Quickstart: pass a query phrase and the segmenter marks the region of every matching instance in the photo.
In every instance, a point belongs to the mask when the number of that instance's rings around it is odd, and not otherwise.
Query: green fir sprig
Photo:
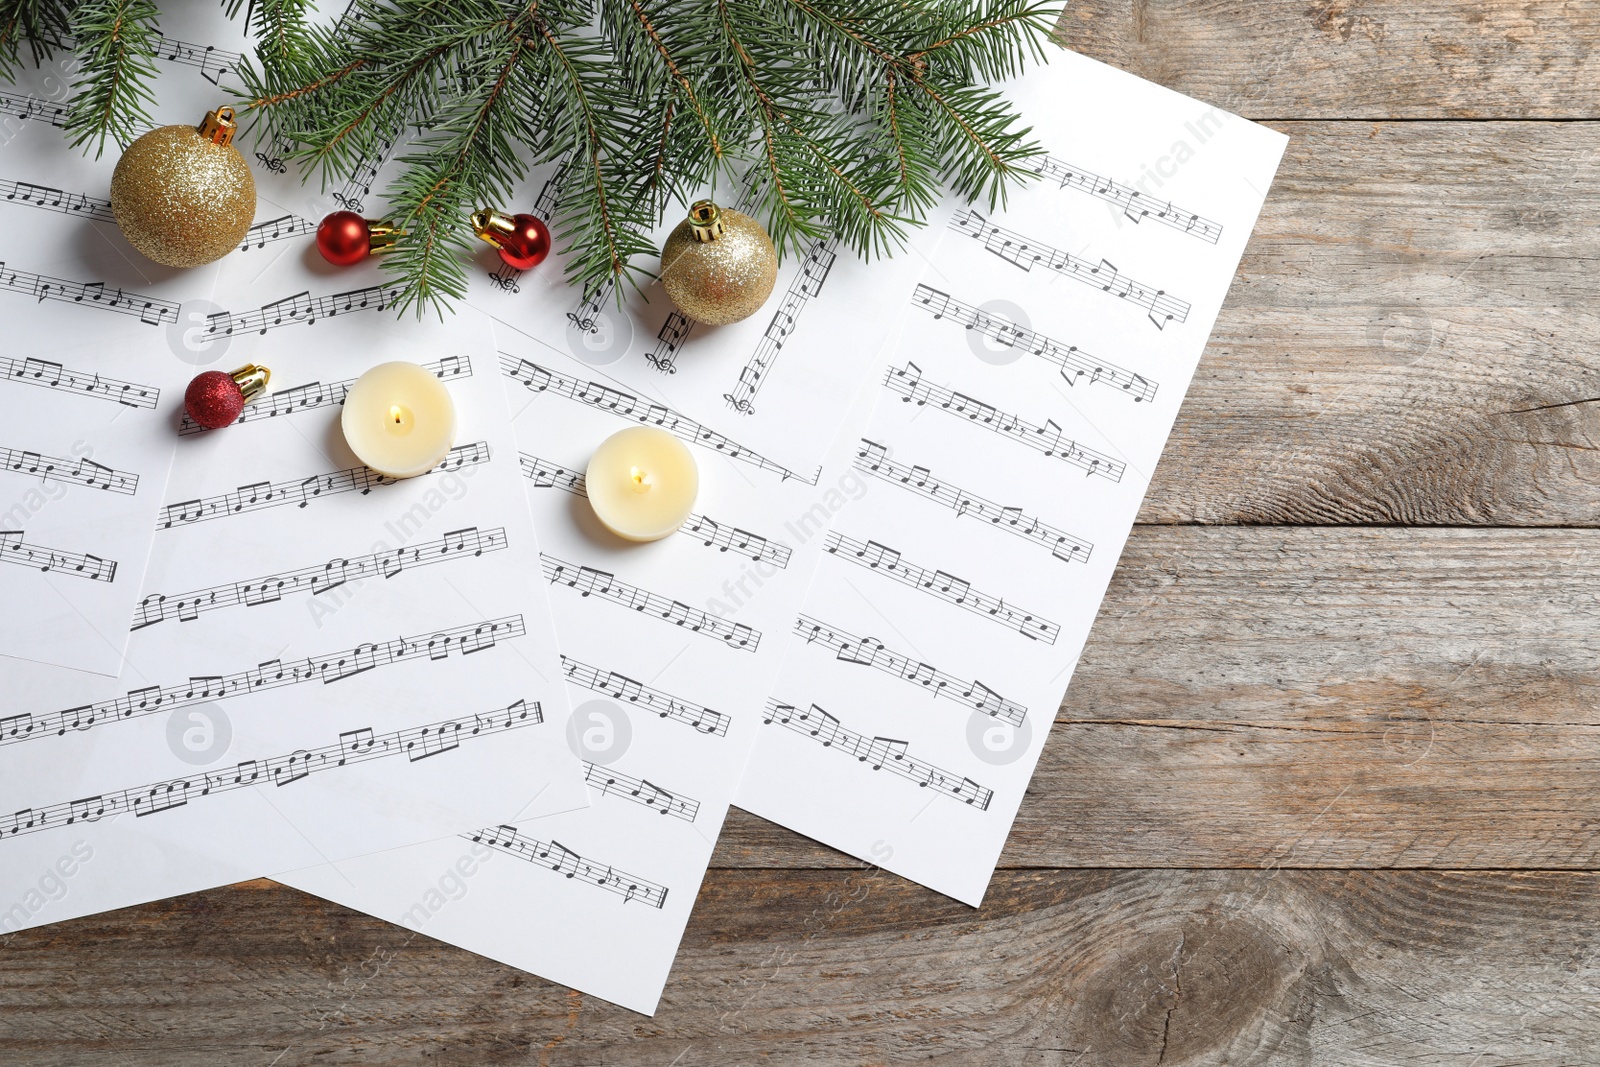
[[[994,204],[1029,173],[1024,164],[1039,151],[995,84],[1017,74],[1041,53],[1059,4],[1028,0],[355,0],[336,22],[315,19],[308,0],[223,0],[229,16],[244,14],[258,44],[242,68],[240,111],[252,117],[255,136],[271,139],[325,185],[342,183],[364,162],[400,151],[387,189],[388,221],[409,234],[382,262],[406,285],[402,305],[439,310],[465,293],[470,212],[484,206],[515,210],[510,198],[531,167],[561,162],[565,179],[551,226],[568,257],[569,278],[586,288],[642,274],[635,261],[654,250],[649,235],[672,207],[715,191],[732,203],[744,190],[782,253],[828,233],[867,257],[893,252],[948,187],[964,197]],[[75,144],[124,143],[147,123],[157,12],[153,0],[0,0],[0,78],[13,75],[26,40],[36,61],[68,33],[83,63],[68,127]]]

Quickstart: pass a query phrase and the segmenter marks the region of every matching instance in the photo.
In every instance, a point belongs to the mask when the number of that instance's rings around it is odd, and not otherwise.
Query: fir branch
[[[0,77],[8,81],[14,78],[20,66],[22,41],[28,42],[31,60],[35,66],[48,59],[68,36],[72,5],[66,0],[0,0]]]
[[[551,222],[567,256],[569,277],[586,288],[638,272],[632,261],[655,250],[648,236],[671,206],[715,191],[723,174],[741,176],[781,252],[826,232],[868,256],[891,250],[926,215],[946,183],[962,196],[995,200],[1030,174],[1021,164],[1037,152],[1006,100],[984,84],[1012,77],[1040,54],[1056,5],[1030,0],[357,0],[334,25],[314,23],[310,0],[222,0],[231,18],[242,12],[258,44],[240,72],[251,127],[328,184],[343,181],[410,138],[387,190],[393,220],[411,233],[383,262],[407,282],[402,305],[438,309],[464,292],[471,210],[506,206],[529,166],[562,161],[563,189]],[[0,0],[0,78],[14,73],[24,39],[37,58],[74,37],[86,63],[68,123],[75,144],[128,139],[147,122],[157,0]]]
[[[464,291],[468,215],[475,207],[505,206],[528,166],[563,160],[563,192],[550,221],[567,258],[569,279],[585,288],[637,272],[631,261],[654,250],[648,236],[674,202],[696,200],[725,173],[741,176],[781,252],[828,233],[868,256],[893,249],[934,204],[945,182],[967,197],[996,196],[1028,175],[1019,165],[1036,151],[1005,101],[981,83],[1013,75],[1034,56],[1050,29],[1047,7],[1034,0],[356,0],[338,26],[267,40],[243,72],[249,112],[326,183],[345,178],[408,130],[418,131],[387,191],[396,221],[413,234],[384,263],[408,283],[404,303],[436,308]],[[253,18],[292,20],[302,0],[250,0]]]
[[[108,137],[124,147],[153,123],[146,108],[154,102],[150,87],[156,73],[153,58],[160,36],[157,10],[152,0],[80,0],[68,28],[84,66],[65,123],[73,148],[94,144],[96,159],[103,153]]]
[[[457,223],[464,209],[468,210],[477,172],[489,162],[479,157],[483,150],[485,130],[504,103],[508,83],[519,63],[526,42],[512,39],[497,76],[477,104],[460,116],[444,116],[428,145],[430,150],[406,158],[415,166],[391,191],[392,218],[410,235],[385,262],[383,266],[404,276],[410,283],[400,303],[401,310],[415,303],[419,316],[429,306],[442,313],[444,297],[460,298],[465,292],[465,271],[458,256],[450,254],[466,245]]]
[[[643,235],[653,221],[650,202],[621,194],[626,184],[614,180],[614,171],[627,167],[628,146],[639,143],[634,124],[617,121],[630,113],[629,100],[614,79],[600,41],[578,35],[559,37],[551,27],[542,24],[537,28],[546,47],[533,54],[551,94],[545,111],[551,138],[574,163],[567,183],[569,192],[556,209],[555,234],[568,243],[570,280],[587,288],[630,272],[632,257],[650,252],[653,247]]]
[[[716,160],[721,160],[724,150],[711,116],[701,102],[690,79],[685,73],[682,65],[674,56],[656,23],[657,19],[647,9],[643,0],[626,0],[627,9],[634,14],[639,26],[671,75],[675,93],[681,92],[683,99],[699,120],[706,136],[706,146]]]

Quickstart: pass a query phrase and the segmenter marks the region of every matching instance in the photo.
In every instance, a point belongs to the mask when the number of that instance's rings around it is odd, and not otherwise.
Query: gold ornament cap
[[[717,240],[725,231],[721,210],[711,199],[703,199],[693,204],[689,211],[687,220],[694,238],[698,242],[704,243]]]
[[[270,368],[253,364],[248,364],[229,373],[229,377],[239,386],[245,402],[248,403],[266,391],[271,375]]]
[[[505,238],[515,232],[515,223],[513,217],[488,207],[475,211],[470,217],[469,222],[477,236],[482,240],[494,247],[499,248]]]
[[[363,219],[367,223],[369,242],[368,255],[375,255],[392,250],[400,238],[409,236],[409,232],[395,227],[378,220]]]
[[[234,108],[227,106],[222,106],[208,112],[198,128],[200,135],[213,144],[221,146],[230,146],[237,131]]]

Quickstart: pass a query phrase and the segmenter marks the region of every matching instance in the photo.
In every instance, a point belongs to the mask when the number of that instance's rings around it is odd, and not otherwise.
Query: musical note
[[[905,402],[924,406],[932,403],[936,409],[967,418],[1002,436],[1019,442],[1087,472],[1119,483],[1125,471],[1125,464],[1061,436],[1061,429],[1050,419],[1042,428],[965,395],[920,381],[920,372],[913,376],[914,363],[904,368],[888,368],[883,386],[903,397]]]
[[[592,408],[643,424],[659,426],[683,440],[711,449],[731,458],[779,474],[782,480],[793,479],[815,487],[820,477],[820,468],[809,478],[803,477],[730,440],[725,436],[666,407],[596,382],[583,382],[531,362],[501,353],[502,372],[532,392],[554,391],[558,395]]]
[[[835,651],[835,658],[840,661],[868,666],[921,687],[933,697],[948,699],[1018,726],[1023,724],[1027,708],[1003,698],[978,681],[963,681],[907,656],[889,649],[879,640],[869,637],[859,637],[805,615],[799,615],[793,631],[808,644],[817,644]]]
[[[1076,346],[1064,344],[1020,326],[1003,316],[987,313],[920,283],[913,294],[913,305],[933,313],[937,320],[949,315],[952,322],[980,332],[999,343],[1045,359],[1057,365],[1066,384],[1074,387],[1087,376],[1089,384],[1102,384],[1120,391],[1136,403],[1154,400],[1159,385],[1135,373],[1083,352]]]
[[[567,314],[568,321],[580,331],[590,334],[598,332],[601,310],[612,301],[615,291],[614,279],[608,276],[603,282],[585,291],[577,308]]]
[[[140,477],[133,473],[117,471],[88,459],[68,459],[0,446],[0,469],[35,476],[43,480],[61,481],[125,495],[135,495]]]
[[[448,532],[438,539],[397,549],[387,549],[362,556],[332,560],[326,563],[174,595],[151,593],[144,597],[137,608],[131,630],[137,630],[174,618],[180,621],[194,621],[203,612],[239,606],[259,606],[280,602],[286,594],[307,593],[318,595],[351,582],[376,577],[391,579],[407,570],[458,559],[473,558],[508,547],[505,529],[499,527],[483,531],[473,527]]]
[[[303,323],[310,326],[319,319],[369,310],[384,310],[399,299],[405,285],[373,285],[323,297],[301,292],[237,315],[225,311],[206,315],[206,334],[228,336],[236,331],[265,333],[281,326]],[[130,315],[151,326],[178,322],[179,305],[174,302],[119,290],[108,294],[103,282],[77,282],[13,269],[0,262],[0,290],[24,294],[40,301],[86,302],[121,315]]]
[[[965,777],[910,757],[906,741],[881,737],[868,738],[843,726],[841,721],[814,703],[806,710],[769,698],[762,720],[764,725],[777,724],[868,764],[873,771],[883,770],[960,801],[979,810],[987,810],[994,793]]]
[[[614,770],[585,761],[585,779],[588,785],[605,795],[614,796],[644,806],[664,815],[668,815],[691,823],[695,820],[700,805],[697,800],[670,792],[641,779],[636,779]]]
[[[245,406],[232,425],[333,406],[342,406],[356,378],[330,383],[313,382],[270,393]],[[468,356],[448,355],[421,365],[442,380],[472,377],[472,365]],[[207,432],[206,428],[198,425],[185,413],[178,432],[184,436]]]
[[[158,518],[158,530],[287,505],[304,508],[321,498],[348,492],[370,493],[373,489],[394,484],[399,480],[362,466],[276,483],[255,483],[238,487],[232,492],[165,505]],[[490,450],[486,441],[453,447],[440,463],[421,477],[489,462]]]
[[[776,310],[754,352],[739,373],[737,386],[723,397],[730,407],[742,414],[754,414],[753,401],[780,355],[784,345],[795,328],[800,315],[809,301],[820,294],[837,257],[837,237],[814,242],[808,249],[797,274]]]
[[[294,324],[312,325],[320,318],[330,318],[342,314],[372,310],[381,311],[395,303],[403,295],[404,285],[371,286],[330,295],[314,296],[306,291],[266,304],[253,311],[237,314],[226,311],[208,314],[205,334],[209,336],[230,336],[236,332],[245,333],[254,330],[264,335],[268,330]],[[177,305],[173,304],[172,321],[176,321]]]
[[[116,220],[109,200],[22,181],[0,179],[0,194],[9,202],[92,219],[99,222],[115,224]]]
[[[348,169],[350,176],[341,188],[330,195],[347,210],[359,213],[365,211],[364,198],[370,195],[379,172],[392,155],[400,140],[401,130],[390,128],[373,134],[371,142]]]
[[[669,890],[663,886],[584,858],[557,842],[534,839],[521,834],[516,827],[503,825],[459,836],[475,843],[480,843],[571,879],[601,888],[623,897],[623,904],[635,899],[657,909],[663,908]]]
[[[16,564],[46,573],[55,573],[70,577],[78,577],[93,581],[115,582],[118,563],[92,554],[82,554],[25,543],[24,532],[20,531],[0,531],[0,563]]]
[[[677,531],[698,540],[706,547],[715,547],[724,552],[732,552],[758,562],[767,561],[780,568],[786,568],[792,552],[787,546],[773,542],[763,536],[720,524],[703,515],[691,514]],[[577,496],[586,498],[585,474],[525,453],[519,453],[523,475],[540,488],[558,488]]]
[[[120,290],[107,294],[102,283],[82,283],[13,269],[0,261],[0,289],[32,297],[41,302],[48,300],[92,305],[120,314],[136,317],[150,325],[177,322],[179,303]]]
[[[668,317],[658,334],[656,349],[646,355],[647,362],[659,372],[672,374],[676,373],[675,358],[680,348],[687,340],[695,324],[680,311],[674,310]]]
[[[1168,295],[1165,291],[1123,277],[1113,265],[1103,259],[1094,263],[989,223],[975,211],[968,210],[955,214],[950,223],[950,228],[979,240],[991,252],[1021,269],[1028,270],[1036,264],[1146,309],[1151,322],[1160,330],[1173,321],[1185,322],[1190,308],[1189,303]]]
[[[338,743],[269,758],[242,761],[232,768],[198,772],[194,775],[21,811],[9,816],[0,816],[0,842],[20,835],[56,829],[128,813],[140,818],[179,808],[207,797],[270,782],[281,788],[315,774],[362,762],[411,753],[424,738],[446,736],[468,739],[495,736],[544,722],[539,702],[520,699],[506,707],[460,719],[406,728],[377,736],[370,728],[342,733]]]
[[[319,224],[292,214],[288,214],[250,226],[238,250],[261,249],[268,243],[314,234]],[[280,160],[266,158],[263,153],[256,153],[268,170],[280,171],[285,169]]]
[[[931,570],[903,560],[898,552],[872,542],[863,542],[831,530],[825,538],[825,551],[848,563],[875,571],[902,584],[991,620],[1034,640],[1053,645],[1059,635],[1059,625],[1038,614],[1006,603],[1004,599],[973,591],[969,582],[939,570]]]
[[[605,671],[562,654],[563,673],[567,681],[645,709],[660,717],[689,725],[701,734],[726,736],[730,718],[725,714],[669,694],[612,671]],[[0,734],[4,734],[4,720],[0,720]]]
[[[37,118],[46,121],[52,126],[63,129],[67,120],[69,105],[65,103],[56,103],[39,99],[32,94],[24,95],[15,93],[0,91],[0,114],[8,115],[24,120]]]
[[[62,736],[69,730],[81,732],[102,725],[205,702],[249,695],[256,692],[314,681],[331,684],[380,667],[418,659],[441,660],[454,653],[468,655],[526,635],[523,620],[520,615],[472,623],[419,635],[360,645],[355,648],[288,662],[273,660],[232,674],[191,677],[186,683],[139,688],[120,697],[57,712],[29,716],[23,728],[0,732],[0,746],[51,735]]]
[[[720,640],[733,649],[755,652],[759,644],[760,634],[744,624],[728,622],[675,600],[670,600],[617,579],[610,573],[566,562],[546,554],[540,555],[547,582],[570,587],[586,598],[592,595],[651,617],[662,619],[689,631]]]
[[[1055,557],[1065,562],[1088,563],[1093,547],[1090,542],[1046,525],[1037,518],[1024,515],[1019,507],[999,505],[962,489],[937,481],[927,468],[903,465],[887,459],[883,452],[883,446],[864,440],[854,462],[855,468],[869,475],[951,508],[959,517],[966,516],[987,521],[999,529],[1048,548]]]
[[[1170,202],[1165,204],[1129,186],[1113,182],[1055,157],[1042,156],[1030,167],[1038,176],[1057,182],[1060,189],[1070,188],[1107,201],[1122,211],[1124,215],[1136,224],[1147,218],[1211,244],[1217,244],[1222,232],[1222,225],[1201,218],[1198,214],[1174,207]]]

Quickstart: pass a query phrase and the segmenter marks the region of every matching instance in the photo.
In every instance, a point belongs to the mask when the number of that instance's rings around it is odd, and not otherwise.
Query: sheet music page
[[[402,322],[372,310],[235,337],[226,358],[274,365],[288,387],[247,408],[239,423],[221,430],[183,435],[143,594],[124,626],[133,630],[125,672],[112,689],[33,675],[10,681],[0,734],[0,900],[13,877],[27,883],[67,844],[82,839],[97,855],[65,901],[30,918],[29,925],[454,833],[486,822],[566,811],[587,804],[582,767],[563,741],[570,709],[488,320],[469,309],[446,325]],[[351,456],[338,429],[339,398],[360,370],[386,358],[424,362],[449,382],[461,426],[459,443],[434,472],[399,482],[372,473]]]
[[[846,413],[838,398],[853,395],[861,380],[861,363],[880,348],[901,317],[886,312],[942,234],[942,215],[925,230],[909,232],[907,245],[893,259],[865,262],[837,239],[825,236],[806,241],[782,260],[772,295],[761,309],[742,322],[713,328],[679,313],[658,281],[637,289],[624,282],[625,305],[619,310],[612,284],[584,294],[564,281],[565,257],[555,253],[532,271],[520,272],[503,264],[488,245],[483,246],[469,275],[468,301],[501,321],[555,345],[636,395],[689,412],[705,425],[811,481]],[[539,168],[509,210],[550,218],[567,174],[565,167]],[[749,211],[748,193],[727,188],[719,200],[721,207]],[[654,234],[658,248],[687,213],[680,204]]]
[[[128,642],[123,673],[114,679],[12,658],[0,662],[0,898],[25,904],[0,915],[0,928],[16,929],[459,832],[494,821],[541,816],[587,805],[582,766],[563,742],[570,708],[489,320],[468,308],[444,323],[395,319],[391,289],[324,271],[308,235],[229,256],[216,270],[176,274],[182,330],[160,360],[180,367],[180,383],[157,407],[174,463],[159,505],[146,519],[153,547],[142,588],[107,633]],[[368,470],[348,451],[338,424],[346,390],[367,367],[395,358],[425,364],[448,385],[458,413],[458,443],[435,471],[399,483]],[[182,417],[181,384],[201,368],[230,369],[252,361],[273,368],[271,390],[222,431],[202,431]],[[65,855],[79,865],[69,895],[33,902],[39,878]],[[74,197],[105,191],[72,184],[73,167],[53,183]],[[123,345],[117,352],[128,367],[149,365]],[[1,210],[44,216],[49,210],[6,205]]]
[[[0,616],[0,655],[115,676],[127,641],[126,621],[136,603],[173,454],[171,410],[196,368],[179,358],[183,326],[178,313],[187,295],[211,289],[216,266],[180,271],[158,265],[135,253],[116,226],[107,195],[118,152],[114,143],[99,160],[69,146],[61,128],[76,60],[67,52],[38,70],[24,64],[16,83],[0,93],[0,314],[9,338],[0,361],[0,598],[9,606]],[[223,98],[196,66],[158,61],[157,123],[195,122]]]
[[[585,762],[592,803],[586,811],[484,826],[471,834],[277,877],[284,882],[647,1014],[654,1012],[781,660],[784,641],[819,553],[828,516],[865,491],[867,480],[843,464],[815,489],[749,450],[707,438],[686,413],[652,406],[563,350],[501,327],[502,374],[513,405],[525,484],[544,552],[543,575],[551,595],[575,712],[566,743]],[[678,532],[651,544],[626,544],[600,529],[584,497],[583,471],[595,446],[612,432],[645,422],[666,426],[692,444],[702,481],[695,511]],[[863,422],[872,396],[862,390],[856,423]]]
[[[893,355],[874,370],[879,399],[850,461],[870,491],[834,518],[814,583],[783,637],[788,653],[736,800],[741,807],[973,905],[980,902],[1075,664],[1286,144],[1284,136],[1073,53],[1061,53],[1008,89],[1048,152],[1037,181],[1012,196],[1005,210],[963,207],[920,284],[902,287],[895,300],[914,309]]]

